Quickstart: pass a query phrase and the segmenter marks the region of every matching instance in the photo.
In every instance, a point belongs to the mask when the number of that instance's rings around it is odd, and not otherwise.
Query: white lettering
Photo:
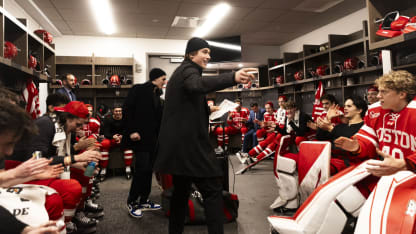
[[[416,138],[414,136],[410,135],[411,145],[411,150],[414,151],[416,150]]]
[[[392,136],[390,135],[391,131],[390,129],[384,129],[384,142],[389,143],[392,141]]]
[[[405,132],[401,132],[401,139],[400,143],[402,148],[407,149],[411,148],[410,147],[410,142],[409,135]]]

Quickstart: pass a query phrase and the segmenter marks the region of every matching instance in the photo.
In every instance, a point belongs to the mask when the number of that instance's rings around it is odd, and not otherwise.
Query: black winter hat
[[[162,69],[158,68],[154,68],[150,71],[149,76],[150,81],[152,81],[162,76],[166,75],[166,74]]]
[[[194,51],[197,51],[203,48],[210,48],[208,42],[203,39],[195,37],[189,39],[187,43],[185,54],[187,54]]]

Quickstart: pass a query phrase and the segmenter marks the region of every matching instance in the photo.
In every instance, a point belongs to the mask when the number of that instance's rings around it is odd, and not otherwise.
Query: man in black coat
[[[75,79],[76,80],[75,76],[72,74],[66,74],[65,77],[62,82],[63,83],[63,87],[56,90],[55,89],[55,93],[59,93],[64,95],[67,96],[70,101],[77,101],[76,96],[73,91],[76,85]]]
[[[155,158],[155,151],[162,113],[162,108],[160,96],[162,93],[162,88],[166,83],[166,73],[159,68],[155,68],[150,71],[149,77],[149,81],[143,84],[134,85],[128,94],[123,107],[123,115],[124,133],[122,139],[122,143],[125,148],[133,149],[136,158],[134,171],[130,190],[127,202],[128,209],[131,216],[137,218],[143,217],[142,211],[161,209],[160,205],[154,203],[148,200],[151,191],[152,175],[152,170]]]
[[[169,222],[169,233],[182,233],[184,228],[184,221],[191,183],[195,184],[203,196],[206,217],[209,233],[223,233],[223,208],[221,176],[222,172],[216,158],[213,147],[210,143],[208,132],[208,117],[210,112],[205,95],[211,92],[229,87],[241,83],[248,83],[254,76],[246,72],[256,70],[251,68],[242,69],[234,73],[222,74],[216,78],[210,77],[202,77],[202,72],[210,59],[210,51],[208,43],[204,40],[199,38],[191,38],[187,44],[184,62],[177,68],[168,82],[165,99],[165,105],[158,142],[157,156],[154,169],[158,172],[173,175],[173,184],[174,188],[171,202]]]

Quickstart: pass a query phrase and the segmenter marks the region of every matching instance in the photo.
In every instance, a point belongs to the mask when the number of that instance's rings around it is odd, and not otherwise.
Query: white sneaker
[[[215,153],[220,154],[224,152],[224,151],[221,146],[218,146],[218,147],[214,149]]]
[[[241,152],[237,152],[236,155],[239,160],[241,163],[242,164],[243,164],[247,161],[248,157],[248,153]]]

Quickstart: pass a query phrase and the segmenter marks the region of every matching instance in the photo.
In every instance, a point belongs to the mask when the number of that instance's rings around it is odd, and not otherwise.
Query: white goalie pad
[[[278,173],[281,172],[283,172],[291,174],[295,173],[296,169],[296,162],[292,159],[281,156],[279,156],[277,160],[277,167]]]
[[[347,221],[347,217],[338,205],[334,202],[332,202],[329,207],[328,211],[322,224],[322,225],[317,233],[318,234],[329,234],[342,233],[342,231]]]
[[[298,179],[296,174],[291,175],[283,173],[278,173],[279,177],[279,181],[278,184],[280,197],[284,200],[291,200],[297,197],[298,193]]]
[[[360,209],[363,205],[366,200],[366,199],[358,189],[354,186],[350,186],[340,194],[336,198],[338,201],[348,213],[351,213],[356,218],[358,214]]]
[[[329,208],[338,196],[345,190],[352,185],[363,179],[369,175],[365,168],[365,162],[357,166],[348,168],[347,168],[316,189],[299,208],[293,217],[287,217],[271,216],[267,218],[272,227],[278,232],[282,234],[303,233],[319,233],[320,230],[323,234],[326,229],[325,225],[328,225],[326,218],[333,216]],[[332,225],[340,225],[341,227],[330,227],[336,230],[343,228],[342,222],[342,218],[337,217],[338,222]]]
[[[400,171],[393,175],[381,177],[376,186],[363,206],[359,215],[355,231],[354,233],[360,234],[365,233],[395,234],[398,233],[416,233],[415,217],[416,213],[416,175],[409,171]]]

